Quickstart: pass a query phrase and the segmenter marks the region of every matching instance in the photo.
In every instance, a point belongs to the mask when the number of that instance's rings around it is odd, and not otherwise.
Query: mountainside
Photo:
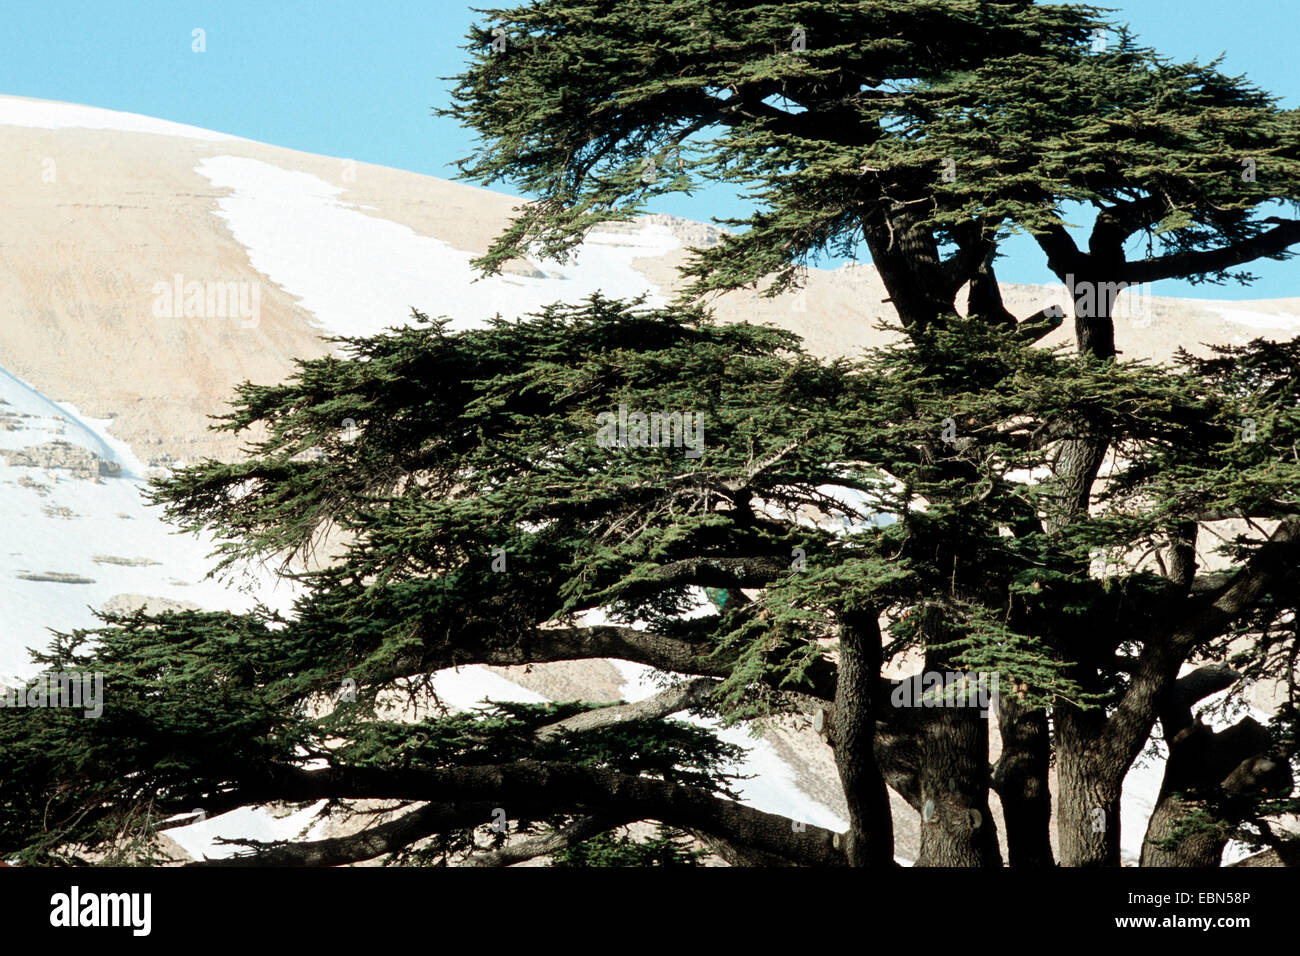
[[[30,673],[25,648],[45,642],[48,628],[89,626],[94,608],[164,602],[208,608],[245,609],[256,599],[287,609],[293,593],[256,568],[226,583],[205,579],[211,542],[174,534],[139,498],[145,481],[157,470],[205,456],[237,457],[238,440],[208,432],[209,416],[222,413],[240,381],[272,383],[291,375],[294,360],[326,354],[329,335],[368,335],[407,321],[413,308],[467,328],[494,314],[517,316],[557,300],[574,301],[599,290],[618,298],[645,293],[653,304],[672,296],[687,248],[717,240],[715,227],[658,215],[597,230],[570,264],[518,261],[502,276],[479,280],[468,265],[504,227],[518,199],[403,171],[288,150],[146,117],[60,103],[0,97],[0,182],[9,213],[0,224],[0,406],[0,593],[7,625],[0,639],[0,676]],[[745,291],[713,300],[720,319],[775,323],[800,333],[818,355],[847,355],[884,340],[876,321],[895,317],[873,268],[811,269],[805,290],[770,300]],[[1294,335],[1300,328],[1300,299],[1224,302],[1154,297],[1127,292],[1115,328],[1124,356],[1167,359],[1177,347]],[[825,826],[846,826],[828,749],[808,726],[771,730],[758,742],[733,729],[727,737],[753,747],[740,790],[755,805]],[[514,669],[473,667],[439,676],[438,694],[453,706],[470,707],[486,695],[517,700],[638,698],[653,692],[641,668],[609,662]],[[214,853],[214,836],[296,834],[308,817],[242,814],[175,830],[176,842],[192,854]],[[1069,299],[1062,288],[1010,285],[1003,289],[1008,308],[1021,317],[1051,304],[1064,306],[1068,320],[1045,344],[1070,342]],[[1126,855],[1134,855],[1160,773],[1145,768],[1126,808]],[[911,859],[916,814],[897,798],[900,858]]]

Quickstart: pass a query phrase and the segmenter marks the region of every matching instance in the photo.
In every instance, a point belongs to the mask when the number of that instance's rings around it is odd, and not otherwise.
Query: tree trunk
[[[1288,761],[1272,756],[1274,744],[1267,730],[1248,716],[1217,735],[1197,720],[1179,731],[1170,742],[1170,752],[1158,803],[1149,821],[1142,850],[1140,865],[1207,868],[1220,866],[1224,849],[1235,827],[1249,809],[1251,798],[1265,790],[1283,791],[1290,788],[1292,780]]]
[[[912,701],[917,729],[918,775],[922,814],[920,849],[915,866],[977,867],[1002,865],[996,830],[988,803],[989,786],[988,717],[967,698],[945,699]],[[933,646],[945,643],[945,623],[938,607],[926,607],[920,611],[928,645],[924,667],[930,674],[945,674],[952,670],[947,651],[936,651]]]
[[[1071,867],[1114,867],[1120,865],[1120,832],[1119,799],[1126,766],[1101,766],[1088,752],[1088,744],[1099,737],[1105,721],[1104,713],[1098,709],[1085,711],[1067,703],[1059,703],[1054,711],[1056,721],[1058,786],[1058,845],[1061,865]]]
[[[1058,779],[1058,845],[1061,866],[1078,867],[1120,866],[1120,796],[1123,778],[1128,768],[1117,760],[1103,763],[1093,747],[1107,725],[1104,711],[1100,709],[1083,710],[1066,701],[1059,701],[1054,708]],[[1045,528],[1053,534],[1076,520],[1087,520],[1091,491],[1109,445],[1108,436],[1096,432],[1088,421],[1067,421],[1066,428],[1077,433],[1061,441],[1053,458],[1053,473],[1057,486]],[[1093,307],[1080,316],[1076,296],[1075,321],[1076,343],[1080,355],[1103,360],[1115,357],[1111,303],[1094,293]],[[1084,691],[1096,691],[1096,670],[1083,664],[1075,670]],[[1076,284],[1076,292],[1088,280]]]
[[[967,707],[936,707],[925,712],[922,720],[920,742],[920,788],[923,805],[920,850],[915,866],[977,867],[1002,865],[996,830],[988,803],[989,774],[987,717],[980,717],[978,709]]]
[[[1208,812],[1205,801],[1187,798],[1183,794],[1171,792],[1166,793],[1162,786],[1161,796],[1149,820],[1141,853],[1140,865],[1144,867],[1169,867],[1214,868],[1221,865],[1223,852],[1233,828]],[[1159,845],[1158,841],[1170,840],[1178,837],[1177,846]],[[1177,835],[1180,828],[1185,828],[1182,836]]]
[[[889,797],[874,751],[876,696],[880,688],[881,638],[876,612],[870,610],[843,615],[833,727],[830,737],[849,812],[850,828],[845,837],[844,852],[850,866],[894,866],[893,826]]]
[[[877,702],[877,718],[874,746],[877,763],[888,786],[894,790],[919,813],[923,807],[920,795],[919,768],[918,725],[911,710],[891,707],[889,699],[899,682],[883,682],[880,698]]]
[[[910,226],[905,216],[891,217],[882,204],[875,204],[861,218],[866,242],[875,266],[903,325],[909,329],[924,329],[932,326],[943,313],[955,311],[955,288],[948,288],[937,245],[931,231]]]
[[[1015,867],[1052,867],[1054,862],[1050,839],[1051,795],[1048,784],[1050,760],[1050,743],[1047,715],[1043,708],[1028,708],[1019,703],[1012,693],[1003,693],[999,699],[999,726],[1003,749],[995,769],[992,784],[1000,797],[1005,822],[1009,865]]]

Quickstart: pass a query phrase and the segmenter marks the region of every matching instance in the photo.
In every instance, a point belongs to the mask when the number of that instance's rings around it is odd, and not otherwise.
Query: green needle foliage
[[[629,836],[605,833],[556,854],[553,864],[560,867],[697,866],[704,855],[701,851],[691,849],[683,833],[659,826],[654,837],[644,840],[636,840]]]
[[[656,195],[718,181],[750,189],[758,211],[687,263],[688,288],[666,309],[599,296],[460,331],[422,314],[381,336],[337,340],[338,354],[301,363],[286,383],[244,386],[218,426],[249,439],[240,462],[203,461],[156,483],[151,496],[181,528],[216,535],[220,573],[267,562],[300,590],[292,613],[125,615],[59,639],[38,659],[46,668],[106,674],[105,716],[89,721],[61,711],[0,709],[0,850],[37,862],[139,853],[169,814],[286,802],[384,800],[406,814],[361,840],[253,847],[269,861],[451,863],[482,852],[482,830],[503,808],[514,827],[558,837],[561,865],[678,865],[696,860],[685,833],[738,862],[892,864],[888,784],[924,815],[919,865],[1000,864],[988,790],[998,790],[1012,865],[1051,866],[1049,764],[1056,760],[1060,863],[1116,865],[1122,779],[1158,725],[1172,752],[1143,861],[1215,866],[1230,833],[1277,843],[1269,823],[1292,811],[1300,510],[1300,344],[1259,341],[1159,366],[1116,353],[1110,301],[1100,290],[1166,278],[1246,280],[1245,263],[1290,255],[1300,221],[1276,216],[1300,194],[1300,115],[1241,79],[1162,58],[1086,6],[967,0],[763,3],[711,0],[542,0],[483,14],[447,114],[478,132],[483,148],[461,167],[469,179],[510,184],[532,198],[477,264],[489,273],[520,256],[565,256],[597,222],[634,216]],[[775,295],[822,253],[854,255],[865,245],[900,318],[893,344],[850,359],[820,361],[781,329],[714,322],[699,295],[756,283]],[[851,818],[840,835],[741,805],[731,788],[736,750],[702,726],[669,719],[686,709],[724,724],[820,710]],[[688,677],[642,704],[497,705],[412,719],[400,708],[432,701],[432,674],[452,666],[622,658]],[[1033,234],[1053,271],[1091,295],[1073,302],[1077,352],[1033,345],[1066,319],[1063,308],[1017,318],[1003,306],[993,268],[1000,240],[1015,230]],[[924,669],[999,674],[1003,759],[989,768],[987,722],[956,708],[890,706],[900,684],[885,673]],[[1243,722],[1217,736],[1193,719],[1193,705],[1245,677],[1276,682],[1290,699],[1267,729]],[[666,828],[647,844],[610,834],[644,819]],[[1198,567],[1217,537],[1222,568]]]
[[[954,319],[915,347],[885,347],[857,362],[814,360],[789,333],[744,324],[718,325],[702,310],[657,309],[595,297],[584,303],[456,334],[422,316],[392,334],[341,342],[346,354],[302,363],[296,377],[278,387],[245,386],[222,427],[259,433],[246,462],[204,461],[156,483],[154,496],[182,526],[216,532],[228,561],[291,561],[337,527],[325,564],[289,572],[303,591],[292,614],[144,613],[106,618],[103,627],[62,637],[42,660],[49,669],[105,672],[108,704],[98,721],[54,711],[0,711],[8,847],[37,859],[134,837],[168,812],[293,797],[292,770],[314,759],[337,771],[404,773],[505,765],[561,764],[654,779],[725,797],[735,748],[688,724],[647,718],[539,739],[539,728],[593,711],[590,704],[510,705],[412,722],[389,717],[393,703],[419,694],[431,671],[458,663],[546,660],[546,638],[591,640],[582,615],[597,610],[685,650],[679,669],[719,677],[708,711],[728,720],[785,713],[819,691],[840,621],[868,607],[891,621],[888,656],[939,647],[960,670],[995,672],[1024,689],[1024,702],[1102,708],[1125,689],[1113,662],[1107,684],[1086,689],[1075,676],[1087,636],[1104,625],[1115,643],[1133,639],[1177,598],[1161,575],[1116,564],[1100,579],[1088,570],[1096,556],[1137,551],[1194,510],[1242,503],[1221,479],[1239,380],[1277,375],[1254,348],[1179,371],[1138,363],[1102,364],[1007,341],[979,321]],[[1095,519],[1049,535],[1040,523],[1056,493],[1050,480],[1027,480],[1081,413],[1124,449]],[[598,416],[619,407],[701,414],[704,440],[697,458],[688,446],[602,448]],[[1282,509],[1296,505],[1297,465],[1250,450],[1237,467],[1277,473],[1268,493]],[[1279,380],[1250,409],[1289,410],[1271,419],[1270,441],[1292,442],[1295,399]],[[607,840],[572,858],[641,859],[669,846],[633,850]],[[576,811],[547,808],[517,819],[560,827]],[[942,641],[917,624],[919,607],[943,616]],[[470,847],[465,830],[454,840],[440,830],[439,855]],[[347,412],[356,434],[331,437],[327,423]],[[555,657],[608,656],[593,644]]]

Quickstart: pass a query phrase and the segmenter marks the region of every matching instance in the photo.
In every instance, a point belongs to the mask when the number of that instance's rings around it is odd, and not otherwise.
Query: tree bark
[[[845,837],[844,851],[850,866],[893,866],[894,862],[892,815],[886,785],[877,762],[874,748],[876,699],[880,687],[881,637],[875,611],[868,610],[842,615],[840,648],[833,728],[831,738],[837,768],[849,810],[850,827]]]
[[[871,206],[861,217],[865,240],[877,270],[903,325],[909,329],[925,329],[933,325],[943,313],[953,312],[957,286],[952,286],[945,273],[932,232],[911,225],[905,216],[894,216],[881,201]]]
[[[1292,783],[1288,761],[1273,754],[1274,744],[1266,729],[1248,716],[1221,733],[1215,733],[1191,715],[1194,703],[1233,684],[1239,675],[1224,665],[1204,666],[1174,682],[1161,710],[1161,722],[1170,751],[1157,804],[1148,824],[1141,855],[1141,866],[1219,867],[1224,849],[1234,829],[1248,811],[1252,797],[1267,789],[1288,790]]]
[[[1009,865],[1015,867],[1053,867],[1054,862],[1050,839],[1051,797],[1048,781],[1051,748],[1047,716],[1042,708],[1025,707],[1010,693],[1003,693],[999,699],[999,726],[1003,750],[995,768],[992,783],[1001,800],[1006,831]]]
[[[1058,844],[1061,866],[1096,867],[1120,865],[1120,828],[1119,799],[1127,764],[1103,758],[1093,746],[1106,727],[1105,713],[1100,709],[1085,710],[1067,701],[1058,701],[1054,708],[1058,778]],[[1045,523],[1046,532],[1053,535],[1077,520],[1087,520],[1092,489],[1109,444],[1108,436],[1095,432],[1090,422],[1078,418],[1067,421],[1067,427],[1078,433],[1061,441],[1053,458],[1053,476],[1057,484],[1052,510]],[[1080,355],[1103,361],[1115,357],[1113,322],[1109,303],[1094,293],[1094,308],[1081,317],[1075,300],[1076,345]],[[1096,669],[1083,664],[1074,668],[1081,687],[1087,692],[1099,691]],[[1077,570],[1086,575],[1087,567]]]
[[[1084,710],[1063,701],[1054,708],[1057,747],[1058,797],[1058,845],[1061,865],[1071,867],[1114,867],[1120,865],[1120,819],[1119,810],[1122,781],[1128,765],[1107,766],[1090,752],[1090,744],[1100,736],[1105,723],[1105,715],[1100,709]]]
[[[920,741],[920,786],[923,805],[920,848],[915,866],[977,867],[1002,865],[996,830],[988,803],[989,776],[987,718],[979,715],[978,709],[966,707],[937,707],[925,714]]]
[[[918,778],[922,811],[920,849],[915,866],[977,867],[1002,865],[995,826],[989,806],[988,717],[967,700],[912,701],[920,705],[913,714],[918,726]],[[920,611],[928,645],[924,664],[927,672],[944,674],[954,670],[946,651],[936,651],[933,646],[945,643],[945,628],[940,608],[928,607]]]

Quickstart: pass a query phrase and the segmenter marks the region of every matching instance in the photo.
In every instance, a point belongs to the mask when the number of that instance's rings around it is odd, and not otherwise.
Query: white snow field
[[[10,464],[0,470],[0,601],[5,611],[5,626],[0,632],[0,678],[23,677],[35,672],[26,648],[47,646],[51,629],[65,631],[97,624],[92,609],[121,594],[137,594],[193,603],[208,609],[247,610],[259,596],[268,605],[285,609],[292,602],[292,590],[265,573],[249,572],[246,593],[205,577],[212,566],[210,539],[180,534],[162,520],[161,510],[143,503],[144,467],[125,444],[108,434],[109,422],[82,417],[73,406],[55,402],[0,368],[0,453],[29,450],[58,441],[89,451],[121,472],[84,479],[65,468]]]
[[[1274,331],[1283,330],[1290,335],[1300,334],[1300,318],[1293,314],[1278,312],[1271,313],[1233,307],[1231,303],[1204,302],[1206,307],[1229,323],[1241,325],[1253,330],[1261,330]]]
[[[735,765],[728,768],[726,772],[749,776],[753,779],[734,781],[732,785],[741,802],[757,809],[838,831],[846,830],[849,824],[826,806],[803,792],[796,784],[794,770],[779,756],[771,743],[764,739],[751,737],[744,725],[721,729],[717,720],[676,713],[675,717],[714,731],[721,740],[746,748],[749,752]],[[654,680],[661,673],[649,666],[611,658],[612,663],[624,677],[621,695],[629,702],[644,700],[662,689]]]
[[[43,129],[77,128],[155,134],[213,141],[238,141],[243,138],[206,129],[159,119],[143,115],[69,103],[46,101],[9,96],[0,96],[0,124]]]
[[[294,810],[283,816],[276,816],[265,808],[242,808],[183,827],[177,827],[167,830],[167,835],[196,860],[211,859],[225,859],[244,852],[241,846],[219,843],[221,839],[229,840],[240,839],[270,842],[320,839],[317,833],[323,822],[316,816],[328,801],[321,800],[306,807]]]
[[[649,305],[662,305],[665,298],[630,265],[638,257],[659,256],[681,245],[665,226],[646,224],[631,233],[592,232],[569,264],[540,263],[546,278],[507,274],[480,279],[470,265],[471,254],[339,200],[343,189],[309,174],[242,157],[220,156],[203,159],[195,169],[215,185],[231,192],[218,200],[218,216],[226,221],[234,238],[247,249],[251,265],[300,301],[300,306],[314,314],[324,333],[353,336],[373,335],[404,320],[413,306],[431,317],[448,316],[457,330],[480,326],[492,315],[515,318],[557,301],[574,303],[598,290],[611,297],[629,297],[650,292]]]

